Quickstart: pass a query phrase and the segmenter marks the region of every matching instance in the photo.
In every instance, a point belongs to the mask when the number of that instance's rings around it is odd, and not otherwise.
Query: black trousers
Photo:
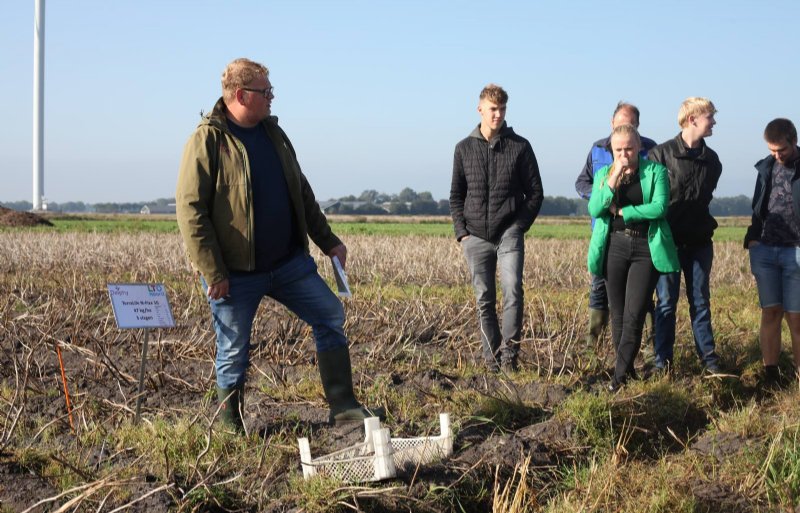
[[[606,276],[611,322],[611,333],[616,353],[616,360],[613,380],[617,383],[625,383],[629,377],[634,375],[634,360],[640,349],[645,316],[652,298],[659,274],[653,265],[647,238],[633,237],[617,232],[611,232],[606,261]]]

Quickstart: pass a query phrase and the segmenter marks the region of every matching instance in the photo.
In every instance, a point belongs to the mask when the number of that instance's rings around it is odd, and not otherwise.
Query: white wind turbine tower
[[[34,63],[33,94],[34,98],[33,107],[33,211],[42,210],[44,191],[44,168],[43,164],[44,150],[43,140],[44,118],[44,55],[45,33],[45,19],[44,15],[45,5],[45,0],[35,0],[34,39]]]

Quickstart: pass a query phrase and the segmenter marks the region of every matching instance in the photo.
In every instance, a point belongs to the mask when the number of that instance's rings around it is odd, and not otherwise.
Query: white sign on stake
[[[171,328],[175,326],[164,284],[132,284],[110,283],[107,286],[118,328],[122,329],[143,328]]]

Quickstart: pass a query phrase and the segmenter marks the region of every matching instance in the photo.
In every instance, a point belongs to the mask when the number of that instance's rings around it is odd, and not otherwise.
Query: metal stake
[[[146,365],[148,345],[149,329],[144,327],[144,340],[142,352],[142,357],[140,369],[138,392],[134,425],[138,425],[140,418],[141,406],[144,394],[144,380]]]

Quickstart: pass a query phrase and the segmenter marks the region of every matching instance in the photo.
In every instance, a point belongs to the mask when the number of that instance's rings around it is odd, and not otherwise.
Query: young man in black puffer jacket
[[[709,279],[714,255],[712,239],[717,223],[708,208],[722,171],[722,166],[717,155],[705,142],[705,138],[712,135],[716,110],[714,104],[706,98],[690,97],[683,102],[679,111],[678,120],[682,130],[676,137],[653,148],[648,155],[649,159],[663,164],[669,169],[670,183],[670,199],[667,217],[677,248],[688,300],[696,351],[706,369],[713,373],[720,372],[719,357],[716,352],[711,320]],[[656,308],[655,339],[656,368],[669,370],[673,360],[673,349],[675,341],[676,309],[679,296],[681,272],[661,275],[656,290],[658,301]]]
[[[543,188],[536,158],[529,142],[515,133],[505,122],[508,94],[499,86],[490,83],[480,94],[478,109],[481,119],[480,125],[466,138],[458,143],[455,150],[450,199],[450,207],[456,238],[460,242],[471,273],[478,308],[483,355],[487,366],[491,371],[516,369],[523,308],[522,274],[524,258],[524,235],[534,222],[543,202]],[[503,319],[501,333],[496,310],[495,273],[498,266],[500,271]]]

